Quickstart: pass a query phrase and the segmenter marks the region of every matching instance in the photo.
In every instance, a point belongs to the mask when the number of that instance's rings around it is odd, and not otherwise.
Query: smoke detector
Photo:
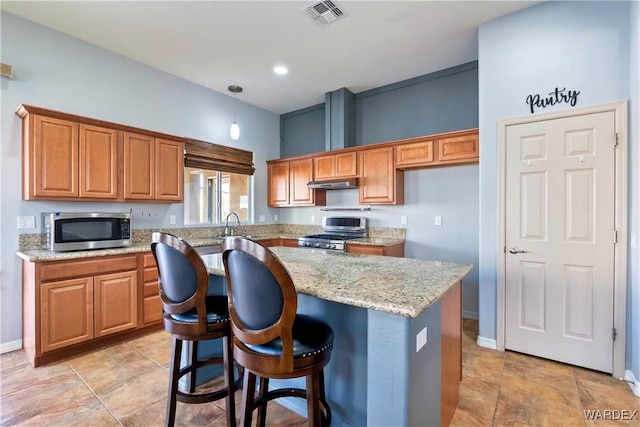
[[[346,14],[337,4],[336,2],[329,0],[324,0],[312,4],[304,9],[302,11],[315,21],[317,25],[323,28],[330,24],[335,22],[340,19],[344,18]]]

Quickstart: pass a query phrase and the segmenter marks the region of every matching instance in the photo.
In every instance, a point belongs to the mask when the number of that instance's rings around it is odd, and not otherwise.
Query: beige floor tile
[[[562,402],[555,401],[534,392],[525,392],[508,388],[502,385],[494,418],[494,426],[558,426],[566,427],[579,426],[583,427],[585,424],[581,407],[567,405]]]
[[[463,351],[462,359],[463,369],[463,379],[468,377],[484,379],[485,380],[494,383],[499,383],[501,380],[504,363],[504,358],[499,354],[492,354],[500,352],[493,352],[485,354]]]
[[[133,340],[129,342],[131,348],[135,349],[159,365],[169,368],[172,348],[171,347],[172,344],[171,335],[164,331],[161,331],[149,334]]]
[[[143,409],[151,406],[157,403],[166,401],[168,381],[168,372],[155,364],[155,369],[129,379],[116,387],[101,395],[99,395],[106,407],[119,419],[123,419]]]
[[[568,376],[574,376],[573,370],[573,366],[558,362],[510,351],[507,351],[505,361],[506,365],[515,367],[524,371],[535,371],[541,369],[554,372]]]
[[[453,418],[458,418],[458,422],[471,419],[478,423],[486,425],[491,423],[497,403],[500,387],[498,383],[477,378],[471,377],[467,377],[461,382],[458,406]],[[456,414],[460,411],[467,415]]]
[[[2,396],[0,425],[31,425],[35,426],[80,425],[118,425],[117,422],[95,396],[78,377],[70,371],[65,374],[57,375],[52,381],[44,382],[21,389],[9,394]]]
[[[103,349],[68,360],[69,364],[86,383],[93,390],[100,396],[128,382],[134,378],[145,373],[154,371],[160,367],[156,363],[128,345],[118,345]]]
[[[506,365],[504,369],[501,385],[501,391],[506,390],[527,394],[534,394],[539,397],[581,409],[580,398],[574,376],[569,376],[544,369],[536,369],[527,370],[511,365]]]
[[[63,361],[42,366],[34,369],[30,364],[22,364],[10,369],[3,369],[0,373],[0,395],[3,395],[34,386],[45,386],[59,381],[61,377],[66,377],[74,375],[72,370],[67,363]]]

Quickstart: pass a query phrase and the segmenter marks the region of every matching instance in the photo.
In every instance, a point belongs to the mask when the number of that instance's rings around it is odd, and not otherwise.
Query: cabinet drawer
[[[149,282],[153,282],[157,284],[158,276],[158,271],[156,267],[148,267],[150,268],[145,268],[143,272],[143,282],[145,283]]]
[[[159,290],[157,281],[146,282],[145,280],[144,286],[143,295],[145,298],[150,296],[159,295]]]
[[[466,136],[454,137],[442,139],[438,141],[438,159],[441,163],[452,162],[473,161],[477,160],[479,156],[478,137],[477,133],[475,134]]]
[[[162,319],[162,308],[161,301],[159,295],[155,295],[157,296],[144,297],[143,316],[143,323],[146,324],[158,322]]]
[[[77,259],[66,261],[40,263],[40,273],[42,281],[50,281],[74,277],[90,276],[114,272],[136,270],[137,268],[137,259],[136,255],[128,255],[124,256],[116,256],[89,258],[83,260]]]
[[[156,262],[154,257],[152,253],[150,252],[143,255],[143,267],[156,267]]]

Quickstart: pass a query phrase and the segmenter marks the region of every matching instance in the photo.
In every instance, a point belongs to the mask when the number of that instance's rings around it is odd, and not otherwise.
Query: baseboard
[[[477,340],[477,344],[481,347],[497,350],[497,343],[495,339],[491,339],[480,336],[478,336]]]
[[[463,317],[464,319],[468,319],[479,320],[479,314],[477,311],[473,311],[463,310]]]
[[[22,340],[16,340],[10,342],[4,343],[0,343],[0,354],[7,353],[13,351],[18,350],[22,348]]]
[[[640,397],[640,383],[635,377],[632,371],[630,370],[626,370],[625,373],[625,378],[624,378],[628,383],[632,391],[636,396]]]

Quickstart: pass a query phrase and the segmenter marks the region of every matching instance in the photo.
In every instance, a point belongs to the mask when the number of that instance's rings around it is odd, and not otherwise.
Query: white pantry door
[[[614,111],[508,126],[506,132],[506,231],[505,348],[512,350],[610,373],[613,368],[614,282],[615,144]]]

